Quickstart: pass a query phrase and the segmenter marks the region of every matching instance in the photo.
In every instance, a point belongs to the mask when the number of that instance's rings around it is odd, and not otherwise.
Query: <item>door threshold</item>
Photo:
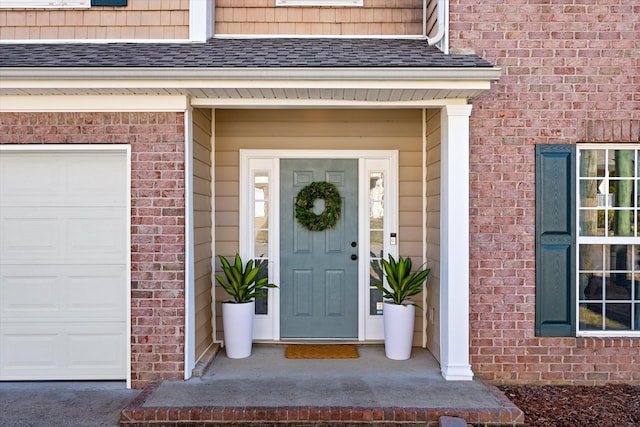
[[[366,346],[367,345],[380,345],[384,344],[384,341],[360,341],[356,339],[347,338],[329,339],[296,338],[287,338],[276,341],[270,341],[254,340],[254,344],[277,345],[302,344],[349,344]]]

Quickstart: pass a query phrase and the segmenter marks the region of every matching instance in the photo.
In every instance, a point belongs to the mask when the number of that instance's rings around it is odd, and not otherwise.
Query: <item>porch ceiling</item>
[[[0,96],[40,95],[181,95],[191,97],[193,105],[321,105],[325,104],[422,105],[438,100],[467,99],[476,97],[490,88],[491,82],[500,78],[500,70],[476,55],[447,55],[421,40],[373,39],[213,39],[204,44],[154,44],[132,43],[92,44],[3,44],[0,59]]]

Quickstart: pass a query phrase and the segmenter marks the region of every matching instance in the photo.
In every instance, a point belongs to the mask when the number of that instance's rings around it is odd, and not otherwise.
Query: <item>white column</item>
[[[469,360],[469,137],[469,121],[472,105],[445,106],[441,110],[441,225],[440,231],[441,245],[440,251],[441,263],[440,335],[441,341],[441,373],[446,380],[472,380],[473,374]]]
[[[193,180],[193,110],[188,107],[184,113],[184,136],[185,151],[184,155],[185,203],[185,288],[184,301],[185,305],[184,356],[184,379],[189,379],[196,364],[195,345],[195,290],[194,241]]]
[[[189,5],[189,40],[193,42],[204,42],[208,39],[213,36],[214,18],[214,5],[213,0],[190,0]]]

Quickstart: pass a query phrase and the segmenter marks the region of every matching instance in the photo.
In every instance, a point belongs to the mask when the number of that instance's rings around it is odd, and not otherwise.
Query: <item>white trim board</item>
[[[96,112],[131,112],[135,111],[162,112],[185,111],[189,105],[189,100],[187,96],[181,95],[169,96],[165,95],[145,96],[109,95],[105,96],[89,95],[35,95],[29,96],[9,95],[0,97],[0,112],[30,112],[34,111],[77,112],[85,111]]]

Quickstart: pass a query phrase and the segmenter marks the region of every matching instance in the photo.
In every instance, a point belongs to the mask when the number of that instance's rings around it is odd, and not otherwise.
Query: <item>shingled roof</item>
[[[408,39],[352,39],[330,38],[214,38],[205,43],[84,43],[0,44],[0,67],[73,67],[202,68],[347,68],[371,67],[376,68],[411,68],[418,67],[467,68],[492,67],[491,63],[475,55],[447,55],[435,47],[429,47],[424,40]]]

